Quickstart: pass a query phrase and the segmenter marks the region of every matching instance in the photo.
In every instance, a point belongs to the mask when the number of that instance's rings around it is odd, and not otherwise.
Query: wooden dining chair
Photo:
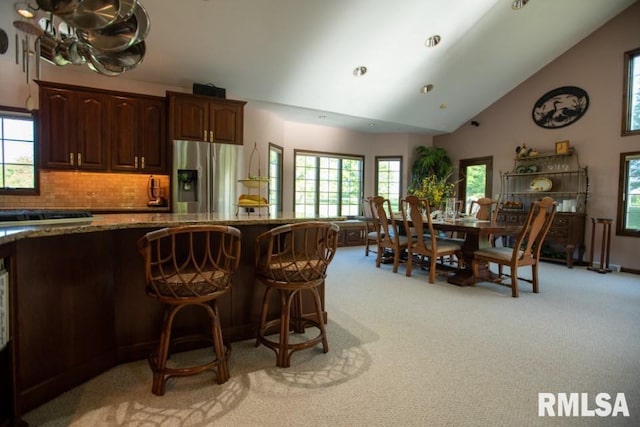
[[[474,283],[477,283],[479,263],[482,262],[499,264],[499,279],[507,275],[502,272],[502,266],[510,266],[510,285],[513,297],[519,297],[518,280],[522,280],[532,283],[533,293],[539,293],[538,268],[541,248],[545,237],[554,219],[557,203],[550,197],[545,197],[541,200],[532,203],[525,222],[517,236],[514,247],[491,247],[478,249],[474,254],[472,265],[474,276]],[[518,269],[523,266],[531,266],[533,279],[529,280],[518,277]]]
[[[451,239],[438,239],[432,223],[431,214],[428,201],[425,199],[421,199],[416,196],[409,196],[401,200],[402,214],[406,230],[411,226],[415,229],[416,238],[408,240],[408,252],[406,272],[406,276],[411,276],[412,268],[412,255],[418,255],[429,258],[429,283],[435,283],[437,262],[436,264],[436,259],[454,255],[459,255],[461,251],[462,242]]]
[[[380,226],[375,215],[373,207],[373,197],[365,197],[362,202],[364,218],[366,225],[365,252],[365,256],[369,256],[369,251],[377,253],[377,249],[375,250],[371,249],[371,245],[377,248],[378,240],[378,235]]]
[[[401,258],[401,253],[406,251],[408,247],[409,237],[400,233],[400,228],[403,224],[397,221],[392,211],[390,201],[380,196],[373,197],[373,211],[377,219],[379,226],[378,231],[377,252],[376,267],[380,267],[385,252],[393,252],[393,272],[397,273]]]
[[[493,208],[498,202],[490,198],[484,197],[477,200],[472,200],[470,204],[469,214],[479,220],[487,220],[491,221],[493,218]]]

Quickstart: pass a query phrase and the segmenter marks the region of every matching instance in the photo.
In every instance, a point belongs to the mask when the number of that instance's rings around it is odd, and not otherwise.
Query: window
[[[492,183],[493,179],[492,172],[492,157],[485,157],[460,160],[459,167],[459,199],[465,201],[464,211],[469,212],[470,205],[472,200],[477,200],[483,197],[492,197]]]
[[[364,156],[350,156],[297,151],[293,154],[295,158],[295,181],[294,210],[296,214],[310,216],[322,215],[327,216],[355,216],[360,215],[362,192],[363,170]]]
[[[625,53],[625,67],[623,112],[622,135],[635,135],[640,134],[640,48]]]
[[[4,194],[34,194],[38,191],[36,185],[35,148],[35,132],[34,119],[30,113],[12,109],[10,110],[0,110],[0,192]]]
[[[621,153],[620,162],[620,179],[618,215],[616,226],[618,235],[623,235],[640,237],[640,152],[633,152],[629,153]]]
[[[402,193],[402,157],[376,157],[376,194],[390,200],[391,206],[400,210],[400,201]]]
[[[268,198],[270,205],[270,213],[274,214],[278,212],[282,212],[282,180],[283,158],[283,148],[269,142],[269,194]]]

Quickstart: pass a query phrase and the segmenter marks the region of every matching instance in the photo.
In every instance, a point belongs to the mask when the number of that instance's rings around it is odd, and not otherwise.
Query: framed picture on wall
[[[569,140],[565,140],[563,141],[559,141],[555,143],[555,153],[558,154],[569,154],[571,149]]]
[[[589,104],[589,98],[587,92],[580,88],[572,86],[565,86],[550,91],[544,94],[535,104],[532,111],[532,117],[534,121],[538,126],[549,129],[561,128],[569,125],[580,119],[587,111]]]

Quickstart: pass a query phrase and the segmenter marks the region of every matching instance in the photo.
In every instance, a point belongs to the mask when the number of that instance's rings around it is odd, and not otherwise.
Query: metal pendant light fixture
[[[31,6],[28,1],[16,3],[15,9],[22,19],[14,22],[14,26],[27,35],[36,35],[35,48],[38,57],[51,64],[58,66],[86,64],[92,70],[103,75],[114,76],[134,69],[140,64],[146,51],[145,39],[150,29],[149,16],[139,0],[37,0],[37,7]],[[33,19],[38,23],[29,22]]]

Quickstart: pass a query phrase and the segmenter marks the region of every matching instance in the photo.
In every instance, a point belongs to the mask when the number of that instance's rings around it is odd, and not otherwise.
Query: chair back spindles
[[[141,252],[145,258],[145,271],[148,294],[161,300],[168,300],[182,298],[193,298],[203,300],[213,299],[215,295],[225,292],[230,285],[232,276],[239,264],[240,244],[240,232],[236,228],[225,226],[188,226],[167,228],[148,233],[140,243]]]

